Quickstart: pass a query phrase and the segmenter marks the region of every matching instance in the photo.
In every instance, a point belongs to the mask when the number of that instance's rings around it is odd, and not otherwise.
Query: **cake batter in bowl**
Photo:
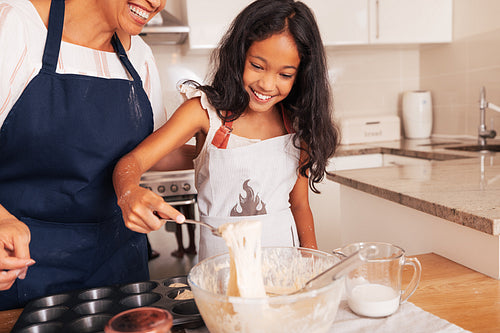
[[[208,329],[212,333],[230,333],[281,332],[285,333],[306,332],[327,332],[333,324],[344,288],[344,279],[339,279],[323,287],[292,295],[280,295],[271,297],[249,298],[227,296],[227,290],[230,268],[230,259],[229,254],[222,254],[203,260],[191,269],[188,278],[197,306]],[[324,252],[303,248],[283,247],[262,248],[262,273],[266,291],[273,294],[286,294],[301,288],[308,280],[322,272],[339,261],[337,257]]]

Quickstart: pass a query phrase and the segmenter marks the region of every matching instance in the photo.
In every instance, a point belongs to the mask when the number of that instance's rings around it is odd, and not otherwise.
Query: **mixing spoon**
[[[199,221],[187,219],[182,223],[186,223],[197,224],[208,228],[211,230],[212,234],[218,237],[222,237],[221,233],[220,233],[219,229],[207,223],[200,221]],[[163,222],[170,222],[177,223],[176,220],[170,219],[159,219]]]
[[[374,247],[367,247],[355,252],[326,270],[307,281],[303,287],[290,293],[286,293],[284,294],[280,293],[266,292],[271,296],[293,295],[313,289],[316,289],[325,286],[334,281],[344,276],[364,263],[370,257],[374,256],[379,251]]]

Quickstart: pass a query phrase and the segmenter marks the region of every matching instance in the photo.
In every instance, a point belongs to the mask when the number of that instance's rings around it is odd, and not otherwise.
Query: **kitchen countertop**
[[[423,165],[404,165],[352,170],[335,171],[328,179],[353,188],[453,222],[495,236],[500,235],[500,153],[482,153],[445,149],[448,147],[477,144],[475,139],[447,139],[438,139],[406,140],[341,146],[336,156],[384,153],[433,160]],[[488,144],[498,144],[500,140],[489,140]]]
[[[431,253],[416,256],[422,264],[422,274],[419,286],[409,301],[426,311],[470,331],[477,333],[493,332],[500,327],[500,304],[498,300],[500,296],[500,281],[494,279],[474,271],[438,255]],[[16,310],[0,311],[0,333],[9,333],[23,309],[14,309]],[[408,280],[411,271],[405,271],[404,280]]]

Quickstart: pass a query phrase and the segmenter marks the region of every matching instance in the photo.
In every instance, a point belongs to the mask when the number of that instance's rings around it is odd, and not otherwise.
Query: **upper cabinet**
[[[253,0],[185,0],[186,7],[187,21],[190,28],[189,39],[189,43],[190,49],[207,49],[215,48],[233,20],[240,11]]]
[[[314,12],[322,37],[324,45],[360,45],[368,44],[369,40],[368,27],[368,17],[369,13],[368,6],[368,0],[303,0]]]
[[[301,0],[313,10],[325,45],[356,45],[426,43],[451,42],[452,38],[452,0]],[[206,49],[215,47],[232,21],[241,10],[253,0],[185,0],[188,24],[190,28],[189,39],[189,45],[191,49]]]
[[[370,20],[370,24],[369,31],[370,35],[369,42],[375,44],[400,43],[429,43],[452,42],[452,0],[369,0]]]

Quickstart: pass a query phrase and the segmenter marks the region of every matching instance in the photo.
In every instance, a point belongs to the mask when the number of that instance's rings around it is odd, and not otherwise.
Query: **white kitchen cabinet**
[[[313,10],[325,45],[359,45],[452,42],[452,0],[302,0]],[[185,0],[187,23],[190,27],[189,40],[189,48],[193,50],[214,49],[232,21],[241,10],[253,0]]]
[[[367,44],[369,40],[368,29],[368,5],[367,0],[304,0],[302,1],[313,10],[322,36],[323,43],[326,45],[354,45]]]
[[[325,45],[352,45],[368,43],[368,9],[367,0],[303,0],[312,9],[316,17],[323,41]],[[215,47],[232,21],[241,10],[253,0],[186,0],[186,9],[188,24],[190,28],[189,39],[190,49],[211,49]]]
[[[427,43],[452,42],[452,0],[369,0],[370,22],[369,30],[370,34],[369,43],[374,44],[411,43]]]
[[[325,45],[343,45],[396,44],[452,42],[452,0],[308,0],[302,0],[314,11],[322,36]]]
[[[315,232],[319,250],[330,252],[335,249],[342,246],[341,236],[340,231],[341,227],[340,222],[340,185],[325,178],[317,187],[321,193],[317,194],[309,190],[309,201],[315,223]],[[332,158],[327,169],[329,171],[368,168],[379,167],[383,165],[383,158],[382,154],[367,154],[363,155],[341,156]]]
[[[190,28],[189,39],[189,46],[191,50],[202,49],[211,49],[215,48],[233,20],[242,9],[249,4],[253,0],[185,0],[187,21]]]
[[[309,201],[315,223],[315,232],[319,249],[326,252],[330,252],[335,249],[344,245],[346,241],[351,241],[351,239],[341,232],[356,230],[353,228],[346,228],[345,224],[351,222],[346,222],[341,215],[342,210],[341,201],[341,185],[333,181],[329,180],[325,178],[317,187],[321,193],[317,194],[309,190]],[[382,167],[396,167],[393,172],[398,172],[404,177],[410,177],[414,179],[428,180],[431,176],[431,160],[390,154],[374,153],[376,154],[367,154],[333,157],[327,169],[330,172],[345,170],[349,170]],[[397,168],[397,166],[406,166],[403,168]]]
[[[435,253],[496,279],[500,279],[500,238],[447,220],[389,200],[384,199],[344,185],[340,185],[340,210],[342,242],[346,245],[355,242],[366,241],[376,241],[393,243],[403,248],[409,256],[426,253]]]

